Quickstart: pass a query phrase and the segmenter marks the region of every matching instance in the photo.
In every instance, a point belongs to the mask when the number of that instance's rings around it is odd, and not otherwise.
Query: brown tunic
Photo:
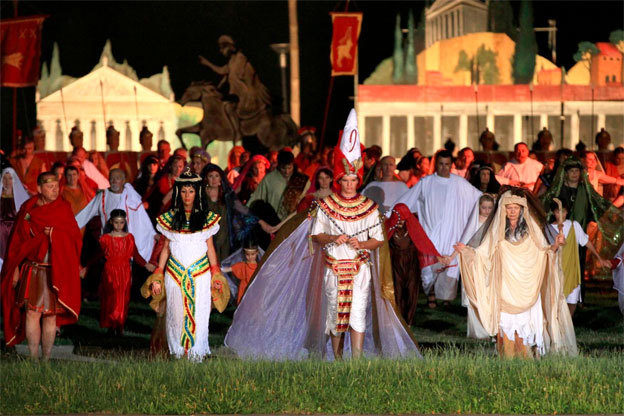
[[[389,241],[392,263],[392,268],[395,292],[396,303],[405,321],[411,326],[417,306],[419,290],[421,282],[420,268],[417,255],[417,251],[410,238],[408,233],[404,230],[397,230]]]

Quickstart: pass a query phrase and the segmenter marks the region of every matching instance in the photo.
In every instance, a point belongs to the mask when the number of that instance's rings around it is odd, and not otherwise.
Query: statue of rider
[[[245,55],[237,49],[233,38],[228,35],[223,35],[218,38],[219,51],[229,61],[223,66],[217,66],[212,63],[202,56],[198,56],[200,63],[208,67],[216,73],[223,76],[217,88],[222,90],[228,84],[227,94],[225,100],[225,109],[231,118],[243,120],[250,118],[270,106],[270,95],[267,89],[260,80],[255,70]]]

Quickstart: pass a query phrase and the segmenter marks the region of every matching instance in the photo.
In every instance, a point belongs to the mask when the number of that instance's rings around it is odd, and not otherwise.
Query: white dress
[[[334,235],[346,234],[351,236],[369,227],[372,227],[367,231],[357,235],[357,239],[362,242],[373,238],[379,241],[384,241],[382,221],[375,202],[361,195],[347,200],[333,193],[319,202],[319,208],[311,230],[311,235],[325,234]],[[357,332],[365,332],[366,324],[366,311],[370,296],[371,274],[369,262],[361,265],[353,280],[352,300],[348,325]],[[327,302],[327,308],[325,333],[337,335],[338,297],[338,277],[330,267],[325,267],[324,278],[324,291]],[[346,243],[338,246],[332,245],[328,246],[325,253],[337,260],[351,260],[356,258],[359,253]]]
[[[187,230],[176,231],[171,228],[172,217],[173,211],[169,211],[158,217],[157,229],[169,240],[170,255],[165,272],[165,286],[167,306],[166,327],[167,340],[171,354],[178,358],[182,357],[186,352],[189,359],[200,361],[205,355],[210,354],[208,337],[209,333],[209,321],[212,301],[210,265],[207,256],[207,240],[218,232],[220,215],[212,213],[208,214],[205,225],[202,230],[192,233]]]

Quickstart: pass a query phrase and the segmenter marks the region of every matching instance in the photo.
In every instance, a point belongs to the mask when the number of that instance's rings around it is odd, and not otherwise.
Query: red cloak
[[[41,206],[37,205],[38,196],[34,196],[23,204],[19,212],[10,238],[6,257],[3,265],[1,277],[1,294],[5,337],[8,347],[22,342],[25,336],[24,330],[25,310],[16,306],[17,288],[13,288],[12,283],[14,270],[26,259],[42,262],[49,248],[50,252],[51,275],[52,287],[65,311],[57,316],[57,326],[75,323],[78,319],[81,305],[81,287],[79,273],[80,267],[81,235],[70,206],[64,199],[59,197],[55,201]],[[44,234],[44,227],[53,227],[49,238]]]
[[[385,225],[388,230],[388,239],[390,239],[394,233],[396,224],[401,220],[405,221],[405,226],[412,242],[417,250],[421,269],[438,262],[437,257],[441,256],[426,234],[417,218],[413,215],[405,204],[400,203],[395,205],[390,218],[386,219]]]

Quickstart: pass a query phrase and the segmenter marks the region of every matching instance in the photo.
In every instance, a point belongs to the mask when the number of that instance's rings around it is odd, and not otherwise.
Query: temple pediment
[[[134,103],[136,99],[140,102],[168,103],[170,100],[144,86],[140,83],[120,73],[108,66],[104,65],[96,69],[90,73],[80,78],[63,88],[63,97],[65,102],[71,102],[75,101],[86,102],[101,102],[103,97],[105,102],[130,102]],[[59,90],[41,99],[40,102],[61,101],[61,91]]]

